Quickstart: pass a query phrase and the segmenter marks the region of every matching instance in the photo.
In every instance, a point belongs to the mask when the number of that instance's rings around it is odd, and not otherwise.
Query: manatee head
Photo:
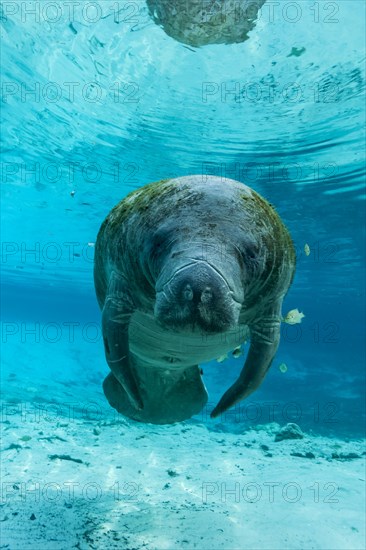
[[[156,320],[166,328],[181,329],[187,329],[191,328],[211,333],[220,333],[233,328],[237,325],[244,297],[239,265],[235,266],[231,258],[226,264],[210,258],[188,257],[184,253],[179,257],[175,256],[167,261],[156,283],[156,298],[154,312]]]
[[[144,256],[149,259],[144,270],[155,291],[154,315],[157,322],[168,329],[188,330],[192,329],[212,333],[221,333],[235,328],[238,324],[239,316],[254,280],[257,279],[260,253],[260,248],[252,235],[239,228],[239,222],[231,219],[215,226],[212,230],[195,215],[188,225],[188,215],[183,218],[177,215],[175,219],[167,221],[150,234]],[[197,219],[201,223],[197,227]]]

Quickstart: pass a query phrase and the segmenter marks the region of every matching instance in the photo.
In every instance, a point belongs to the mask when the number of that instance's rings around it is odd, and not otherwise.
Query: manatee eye
[[[155,233],[152,239],[152,252],[155,253],[159,253],[166,245],[169,235],[168,231],[160,230]]]
[[[160,240],[156,240],[153,247],[155,251],[159,250],[160,249],[162,245],[162,241]]]
[[[247,241],[238,246],[238,248],[242,260],[248,269],[252,269],[256,267],[258,262],[258,257],[259,249],[256,243],[249,241]]]
[[[252,260],[257,259],[258,249],[255,245],[250,245],[246,247],[245,253],[248,258]]]

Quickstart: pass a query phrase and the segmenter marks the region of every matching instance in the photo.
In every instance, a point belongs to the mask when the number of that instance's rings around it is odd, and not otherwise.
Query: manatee
[[[243,42],[248,39],[248,32],[254,28],[259,9],[263,6],[266,0],[146,0],[150,15],[156,24],[162,27],[167,35],[184,44],[196,47],[212,44],[229,44]]]
[[[111,371],[104,381],[103,388],[110,405],[124,415],[137,421],[164,424],[185,420],[201,411],[208,399],[200,365],[225,354],[250,340],[250,347],[240,376],[224,394],[210,416],[216,417],[249,395],[259,387],[269,368],[279,345],[282,302],[293,279],[295,268],[295,251],[289,232],[272,206],[255,191],[242,183],[229,179],[212,176],[193,175],[151,183],[132,192],[112,209],[100,228],[95,245],[94,279],[97,298],[102,312],[102,328],[106,359]]]

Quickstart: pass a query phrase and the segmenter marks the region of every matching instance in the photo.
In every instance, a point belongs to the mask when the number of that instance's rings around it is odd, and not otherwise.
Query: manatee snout
[[[172,276],[157,293],[154,313],[158,322],[166,328],[176,328],[195,327],[207,332],[222,332],[237,326],[241,305],[233,299],[232,292],[225,279],[214,267],[205,262],[196,262],[182,267],[174,271]]]

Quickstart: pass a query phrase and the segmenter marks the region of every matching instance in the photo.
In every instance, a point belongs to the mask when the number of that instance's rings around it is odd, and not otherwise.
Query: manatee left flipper
[[[281,302],[271,305],[255,323],[250,326],[251,342],[247,358],[243,368],[237,381],[228,389],[210,415],[213,419],[234,405],[247,397],[259,387],[269,369],[278,348],[280,336],[281,311],[282,299]]]
[[[140,409],[144,407],[134,373],[132,362],[129,350],[128,333],[128,329],[130,320],[135,308],[131,295],[128,288],[128,283],[119,275],[114,272],[111,277],[102,313],[102,329],[106,358],[109,366],[113,374],[125,391],[133,407]]]

